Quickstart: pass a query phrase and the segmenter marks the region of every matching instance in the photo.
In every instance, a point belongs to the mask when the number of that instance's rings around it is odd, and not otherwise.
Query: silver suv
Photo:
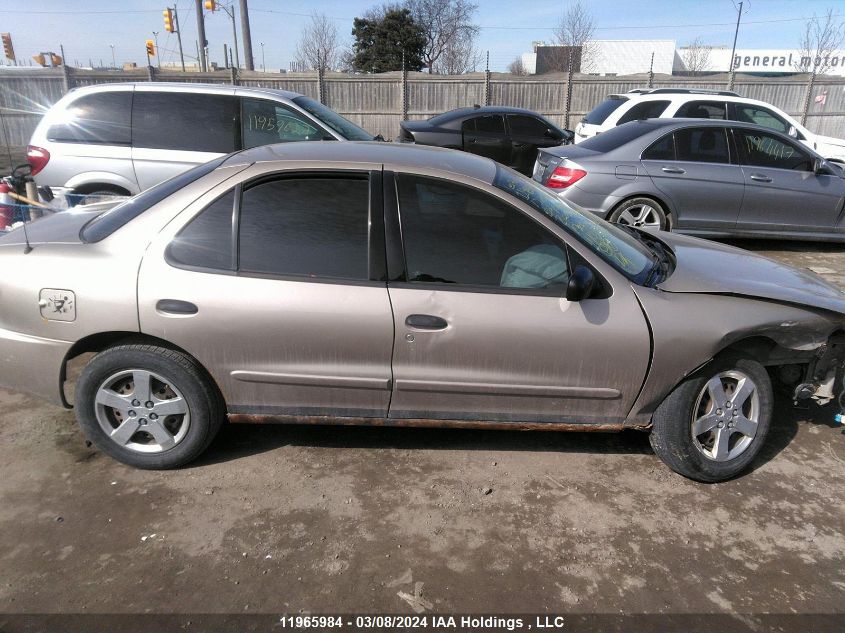
[[[56,195],[76,194],[87,198],[104,195],[133,195],[192,167],[233,151],[279,142],[323,140],[374,140],[372,135],[317,101],[297,93],[273,89],[202,84],[141,82],[105,84],[72,90],[48,111],[34,132],[26,155],[38,183],[51,188]]]

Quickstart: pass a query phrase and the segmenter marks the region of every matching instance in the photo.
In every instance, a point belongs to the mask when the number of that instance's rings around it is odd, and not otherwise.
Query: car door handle
[[[198,308],[195,304],[185,301],[173,299],[160,299],[156,305],[156,311],[172,314],[185,315],[190,315],[198,313]]]
[[[661,168],[663,172],[667,173],[676,174],[684,174],[685,170],[681,168],[677,167],[667,167],[665,166]]]
[[[410,314],[405,320],[405,325],[413,328],[429,330],[440,330],[444,329],[448,326],[448,322],[444,319],[435,315],[417,314]]]
[[[751,174],[749,179],[759,182],[764,182],[768,183],[772,182],[772,178],[761,174]]]

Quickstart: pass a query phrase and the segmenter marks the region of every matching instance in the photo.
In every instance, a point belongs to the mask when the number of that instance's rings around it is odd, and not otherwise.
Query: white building
[[[785,74],[803,72],[815,65],[825,67],[825,74],[845,77],[845,50],[839,50],[825,59],[816,59],[805,57],[800,49],[737,49],[731,64],[731,47],[715,47],[710,49],[709,61],[704,70],[708,72],[728,72],[732,66],[737,73],[758,74]],[[687,48],[681,47],[678,52],[675,70],[686,70],[684,61]]]

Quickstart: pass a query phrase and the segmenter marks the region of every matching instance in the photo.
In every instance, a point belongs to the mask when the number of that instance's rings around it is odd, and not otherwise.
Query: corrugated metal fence
[[[12,146],[25,145],[43,112],[68,90],[80,86],[119,81],[167,81],[220,83],[277,88],[298,92],[323,101],[327,105],[375,134],[380,133],[386,138],[396,137],[401,119],[421,119],[458,107],[487,103],[527,108],[542,113],[560,125],[571,127],[608,94],[644,87],[650,82],[647,75],[620,77],[573,76],[570,93],[566,75],[516,77],[507,74],[479,73],[457,76],[434,76],[422,73],[388,73],[377,75],[348,75],[342,74],[237,72],[231,69],[207,73],[144,70],[122,71],[88,71],[62,67],[57,69],[0,68],[0,111],[3,115],[4,133]],[[764,78],[739,75],[733,89],[743,95],[773,104],[805,123],[810,130],[825,135],[845,137],[845,78],[817,77],[813,82],[807,74],[781,78]],[[686,87],[706,89],[724,89],[729,79],[726,75],[697,78],[655,76],[653,87]]]

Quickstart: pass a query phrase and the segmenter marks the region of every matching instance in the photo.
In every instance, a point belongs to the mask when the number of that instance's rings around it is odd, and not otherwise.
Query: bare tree
[[[561,46],[581,47],[580,68],[581,72],[590,72],[595,64],[597,52],[593,39],[596,29],[594,20],[585,3],[580,0],[573,0],[567,6],[554,34],[555,43]],[[562,55],[559,61],[560,70],[564,69],[567,60]]]
[[[521,56],[519,56],[510,63],[507,68],[509,73],[518,76],[524,76],[528,74],[527,70],[522,60]]]
[[[480,28],[471,22],[478,6],[466,0],[406,0],[405,6],[409,9],[415,21],[422,26],[426,37],[423,59],[429,73],[459,74],[474,69],[480,59],[475,48],[475,40]]]
[[[696,37],[688,46],[683,49],[682,59],[685,69],[693,76],[697,75],[704,71],[709,70],[710,66],[712,46],[705,45],[701,37]]]
[[[801,60],[795,64],[796,71],[823,74],[831,68],[831,58],[841,45],[845,36],[845,23],[836,21],[833,9],[828,9],[825,15],[820,17],[815,15],[806,22],[801,41]]]
[[[339,60],[341,48],[337,29],[334,23],[324,14],[313,13],[309,23],[303,31],[297,46],[296,57],[297,64],[305,66],[314,70],[328,70],[336,67]]]

